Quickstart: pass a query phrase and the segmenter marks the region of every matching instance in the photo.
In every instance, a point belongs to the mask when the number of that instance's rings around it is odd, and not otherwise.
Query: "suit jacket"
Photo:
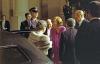
[[[87,28],[88,26],[88,22],[90,21],[85,20],[84,19],[81,25],[82,26],[75,28],[78,30],[75,38],[76,40],[77,41],[81,40],[78,38],[83,38],[85,33],[86,33]],[[78,42],[76,42],[76,43],[77,43]]]
[[[31,29],[30,30],[30,25],[26,19],[25,21],[21,22],[20,31],[30,31]],[[30,32],[21,32],[21,35],[27,38],[28,38]]]
[[[76,22],[75,28],[78,29],[84,29],[89,21],[85,19],[84,19],[81,24],[79,27],[79,24]]]
[[[34,28],[34,26],[32,26],[32,21],[29,22],[26,20],[22,22],[20,27],[20,31],[31,31],[31,30],[36,30],[36,28]],[[21,32],[22,35],[27,38],[29,37],[30,32]],[[39,23],[37,22],[37,23]],[[38,20],[37,20],[38,21]]]
[[[26,20],[22,22],[21,23],[20,30],[24,30],[22,31],[26,30],[30,30],[30,26],[27,20]]]
[[[66,31],[61,34],[60,43],[60,50],[59,55],[60,53],[60,60],[61,58],[62,62],[66,62],[64,63],[67,64],[67,63],[70,64],[74,64],[75,58],[75,47],[74,49],[75,45],[74,46],[75,42],[75,38],[77,31],[76,29],[72,28],[68,28]]]
[[[99,47],[100,43],[100,38],[99,40],[100,36],[100,19],[94,19],[92,20],[88,23],[88,25],[86,29],[85,27],[85,31],[80,33],[82,35],[78,35],[80,36],[76,39],[79,39],[76,41],[77,45],[76,48],[77,46],[77,56],[80,61],[81,64],[100,64],[100,45]]]
[[[79,52],[80,48],[80,43],[84,43],[85,41],[86,36],[85,38],[85,36],[87,32],[88,22],[87,20],[84,20],[81,25],[82,26],[78,27],[77,32],[75,39],[75,53],[78,60],[79,62],[79,58],[80,50]],[[81,45],[81,47],[82,47],[82,46]]]
[[[7,29],[4,31],[10,31],[10,25],[9,21],[6,20],[5,22],[5,26],[3,26]],[[0,27],[2,30],[2,21],[0,21]]]

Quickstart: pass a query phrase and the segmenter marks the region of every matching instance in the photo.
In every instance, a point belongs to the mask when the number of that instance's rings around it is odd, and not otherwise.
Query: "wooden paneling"
[[[41,0],[41,11],[42,19],[47,19],[48,17],[48,0]]]
[[[0,0],[0,18],[1,20],[2,10],[2,0]]]

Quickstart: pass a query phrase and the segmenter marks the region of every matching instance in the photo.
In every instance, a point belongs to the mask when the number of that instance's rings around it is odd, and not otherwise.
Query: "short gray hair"
[[[70,27],[75,27],[76,22],[74,18],[70,18],[66,20],[67,25]]]
[[[47,22],[44,20],[39,20],[36,26],[36,30],[40,30],[44,29],[45,26],[47,29]]]

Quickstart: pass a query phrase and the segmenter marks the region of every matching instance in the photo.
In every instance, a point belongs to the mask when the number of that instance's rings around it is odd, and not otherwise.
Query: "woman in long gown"
[[[62,17],[57,16],[52,19],[52,22],[53,26],[52,24],[51,34],[52,46],[52,57],[54,64],[60,64],[59,53],[59,44],[60,36],[61,32],[65,31],[67,29],[63,26],[63,22],[61,18]]]

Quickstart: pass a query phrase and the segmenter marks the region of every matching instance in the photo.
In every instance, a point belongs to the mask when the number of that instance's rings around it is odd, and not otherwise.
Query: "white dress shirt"
[[[5,20],[3,20],[2,23],[2,29],[5,30],[8,28],[5,28]]]

